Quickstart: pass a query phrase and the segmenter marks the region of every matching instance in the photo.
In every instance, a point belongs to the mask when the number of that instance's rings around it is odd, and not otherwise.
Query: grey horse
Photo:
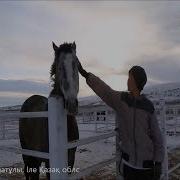
[[[53,42],[53,47],[55,54],[54,62],[51,67],[50,74],[51,79],[53,83],[52,86],[53,88],[49,96],[62,96],[64,101],[64,108],[67,109],[67,121],[68,141],[71,141],[79,139],[79,132],[77,122],[75,116],[78,110],[78,105],[77,96],[79,89],[79,81],[78,68],[76,62],[76,46],[75,42],[71,43],[64,43],[58,47]],[[49,152],[48,131],[48,118],[19,118],[19,134],[21,146],[24,149],[34,150],[44,152]],[[49,169],[49,160],[41,158],[26,155],[22,155],[24,163],[24,173],[27,180],[39,180],[39,168],[42,162],[45,162],[45,166]],[[26,100],[23,104],[21,108],[21,112],[29,112],[48,111],[48,100],[46,97],[38,95],[33,95]],[[68,149],[68,166],[73,168],[75,157],[76,148]],[[36,168],[37,172],[34,173],[27,170],[31,168]],[[48,172],[46,175],[48,179],[50,179],[50,175]]]

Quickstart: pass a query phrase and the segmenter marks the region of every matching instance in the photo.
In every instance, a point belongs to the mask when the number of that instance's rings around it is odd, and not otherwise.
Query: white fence
[[[168,163],[168,153],[177,148],[180,147],[180,143],[177,145],[173,147],[168,148],[167,141],[167,130],[168,130],[166,122],[166,114],[165,101],[164,99],[160,99],[161,115],[161,121],[162,125],[161,126],[163,134],[164,141],[165,145],[165,157],[163,167],[163,173],[161,177],[161,179],[168,180],[169,178],[169,174],[171,173],[180,167],[180,163],[179,163],[170,169],[169,170]],[[174,127],[178,125],[176,124],[174,124]],[[172,128],[172,127],[173,126],[169,127]]]
[[[71,142],[67,142],[67,125],[66,112],[64,109],[63,102],[62,98],[50,97],[48,100],[48,112],[20,112],[2,113],[1,112],[0,117],[6,117],[11,118],[9,117],[23,118],[48,117],[49,133],[49,153],[47,153],[18,148],[12,147],[2,147],[1,145],[0,149],[3,150],[11,152],[21,153],[27,155],[49,159],[51,168],[58,168],[61,170],[60,173],[51,173],[50,176],[52,180],[67,179],[76,179],[89,174],[89,173],[114,162],[118,161],[116,156],[89,167],[77,173],[73,173],[70,175],[62,171],[63,168],[68,167],[67,161],[68,163],[67,150],[68,148],[72,148],[77,146],[81,146],[87,144],[111,137],[115,136],[117,134],[114,132],[112,132],[92,137],[86,138]]]
[[[61,171],[61,173],[51,173],[50,175],[52,180],[61,179],[76,179],[89,174],[90,173],[109,164],[116,162],[116,175],[117,179],[121,179],[120,178],[118,167],[120,157],[120,153],[117,145],[119,141],[119,137],[114,131],[96,136],[82,139],[72,142],[67,142],[67,125],[66,112],[63,106],[63,100],[60,98],[50,97],[48,100],[48,112],[23,112],[19,113],[15,112],[11,113],[0,113],[0,117],[10,117],[25,118],[32,117],[30,118],[37,117],[48,117],[49,123],[48,121],[49,127],[49,153],[46,153],[35,151],[25,149],[21,149],[13,147],[0,147],[0,149],[12,152],[20,153],[33,156],[45,158],[50,160],[50,168],[57,167],[61,170],[69,165],[66,163],[68,162],[67,151],[68,148],[72,148],[78,146],[80,146],[101,140],[116,136],[116,152],[114,157],[103,161],[93,165],[85,169],[84,169],[77,173],[73,173],[70,175]],[[167,180],[170,173],[171,173],[175,170],[180,167],[180,163],[176,165],[170,169],[168,169],[168,153],[180,146],[176,146],[168,149],[166,147],[166,155],[164,163],[164,169],[162,179]],[[161,101],[163,125],[164,141],[166,143],[166,130],[167,132],[166,121],[164,101]]]

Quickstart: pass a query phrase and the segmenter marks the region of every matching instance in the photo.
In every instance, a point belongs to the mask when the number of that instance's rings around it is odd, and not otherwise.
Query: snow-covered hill
[[[19,111],[21,107],[21,105],[17,105],[15,106],[10,106],[0,107],[0,111]]]
[[[179,97],[180,99],[180,82],[176,82],[172,83],[166,83],[154,85],[145,87],[145,90],[144,88],[143,93],[147,94],[150,98],[157,97],[160,95],[163,95],[161,96],[171,98],[173,99]],[[94,95],[95,96],[91,96],[80,98],[79,99],[79,104],[81,105],[85,105],[95,103],[101,101],[101,100],[98,96]]]
[[[152,97],[156,97],[161,95],[163,97],[180,97],[180,82],[175,82],[173,83],[157,84],[158,85],[149,86],[145,87],[144,91],[142,92],[149,95]]]
[[[156,97],[160,95],[161,95],[165,97],[170,97],[174,98],[179,97],[180,99],[180,82],[176,82],[172,83],[169,83],[159,84],[151,86],[147,86],[143,91],[143,93],[147,94],[150,98]],[[101,100],[98,96],[94,95],[85,97],[80,97],[78,98],[79,104],[79,106],[82,106],[98,102],[102,101]],[[22,105],[15,105],[17,106],[0,107],[0,110],[11,111],[9,110],[13,111],[20,110],[21,106]]]

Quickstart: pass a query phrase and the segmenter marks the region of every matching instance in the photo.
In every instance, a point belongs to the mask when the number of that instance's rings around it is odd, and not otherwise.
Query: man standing
[[[81,64],[78,60],[78,68],[81,75],[86,78],[86,81],[89,86],[105,103],[116,111],[117,120],[120,124],[117,130],[120,135],[121,142],[120,147],[122,153],[121,157],[123,162],[123,172],[124,180],[159,180],[161,173],[161,164],[164,158],[164,148],[162,136],[155,113],[154,107],[151,101],[145,97],[146,96],[140,93],[143,89],[147,81],[147,77],[145,71],[142,67],[138,66],[133,66],[129,71],[129,76],[127,84],[129,92],[125,92],[115,91],[99,78],[94,75],[94,74],[86,72],[81,65]]]

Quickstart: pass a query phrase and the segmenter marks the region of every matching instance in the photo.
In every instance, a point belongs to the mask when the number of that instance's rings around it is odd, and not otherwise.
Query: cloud
[[[21,104],[29,97],[35,94],[42,95],[48,97],[49,94],[52,89],[52,87],[46,81],[28,80],[10,80],[0,79],[0,106],[17,105]],[[85,79],[80,76],[80,79],[81,85],[79,89],[79,97],[83,96],[87,96],[92,94],[92,91],[87,91],[88,86],[85,84]],[[84,80],[84,83],[81,82],[83,82]]]
[[[42,94],[48,94],[48,93],[50,89],[49,87],[48,89],[48,84],[43,82],[30,81],[24,80],[8,80],[0,79],[0,93],[3,92],[21,93],[32,93],[37,94],[35,93]]]
[[[148,34],[152,30],[146,27],[153,27],[153,31],[152,35],[144,46],[142,46],[142,51],[139,51],[139,54],[137,53],[130,59],[125,62],[123,68],[125,72],[129,70],[133,65],[141,65],[146,69],[149,79],[148,84],[153,84],[175,82],[179,81],[180,73],[180,25],[179,21],[180,17],[180,13],[179,8],[180,2],[161,2],[139,3],[135,9],[137,10],[139,9],[138,13],[141,15],[148,26],[144,26],[144,30]]]
[[[180,43],[180,33],[179,28],[180,30],[180,25],[179,21],[180,15],[179,7],[180,3],[179,1],[150,1],[148,2],[142,2],[136,3],[136,4],[133,9],[134,9],[135,13],[139,14],[146,22],[148,25],[153,26],[156,32],[156,35],[155,33],[157,39],[160,44],[167,48],[172,47],[174,47]],[[146,31],[151,31],[147,27]]]
[[[29,97],[35,94],[42,95],[47,97],[49,95],[51,88],[48,84],[47,82],[34,80],[35,81],[29,80],[10,80],[0,79],[0,106],[14,105],[21,104]]]
[[[29,71],[28,76],[33,79],[35,74],[31,71],[38,72],[43,72],[42,76],[46,75],[42,68],[47,69],[50,65],[50,61],[52,58],[52,49],[50,45],[50,39],[57,40],[58,38],[61,44],[64,40],[68,41],[77,40],[77,46],[80,56],[88,59],[99,58],[102,62],[99,67],[102,67],[103,73],[109,75],[119,73],[119,67],[123,64],[121,61],[125,61],[133,56],[131,55],[137,53],[135,47],[140,47],[138,34],[141,34],[141,39],[146,38],[146,34],[143,36],[140,28],[144,25],[143,19],[138,14],[138,8],[133,3],[115,2],[45,2],[25,2],[27,3],[17,2],[13,3],[7,3],[2,6],[1,13],[6,16],[6,22],[3,17],[0,19],[4,25],[0,31],[2,40],[0,44],[2,51],[0,58],[2,59],[1,64],[5,72],[4,73],[15,71],[17,75],[21,71],[23,71],[23,67]],[[24,76],[25,72],[16,77]],[[153,33],[152,26],[150,28]],[[116,59],[121,59],[120,62]]]
[[[83,68],[87,70],[85,71],[89,71],[97,74],[98,76],[103,77],[117,75],[127,75],[127,72],[124,71],[124,69],[114,68],[115,67],[110,67],[106,65],[102,62],[101,62],[96,59],[92,59],[88,61],[84,61],[82,64]]]
[[[23,97],[18,97],[14,96],[10,97],[4,97],[0,96],[1,100],[0,103],[0,107],[9,106],[18,105],[20,105],[27,99]]]
[[[152,56],[153,57],[145,57],[148,58],[156,60],[154,61],[149,61],[145,64],[143,64],[144,66],[147,70],[147,72],[152,79],[159,81],[163,82],[161,83],[177,82],[179,81],[180,73],[180,68],[179,57],[169,56],[164,57],[160,57],[160,58]]]
[[[117,81],[125,90],[126,86],[126,77],[131,66],[137,64],[141,65],[146,69],[149,79],[149,83],[154,83],[174,81],[178,81],[179,74],[180,42],[180,25],[179,21],[180,15],[179,6],[179,2],[145,2],[101,1],[85,2],[81,1],[75,2],[56,1],[52,2],[19,2],[1,2],[0,11],[0,20],[1,24],[0,35],[0,70],[1,74],[0,78],[0,93],[8,90],[12,93],[44,93],[48,94],[46,89],[48,85],[49,77],[49,70],[54,57],[51,43],[52,39],[56,44],[60,44],[66,41],[71,42],[75,40],[77,45],[77,54],[85,69],[94,73],[110,84],[108,85],[118,88]],[[81,78],[80,94],[91,94],[92,92]],[[36,84],[38,80],[44,80],[45,84]],[[25,79],[22,81],[16,81],[16,79]],[[5,79],[11,79],[8,81],[2,81]],[[16,87],[17,83],[19,87]]]
[[[162,53],[149,55],[150,54],[145,54],[136,58],[131,61],[127,62],[126,66],[125,66],[127,70],[131,68],[134,65],[139,65],[143,67],[145,69],[148,76],[149,83],[151,84],[175,82],[179,82],[180,72],[180,60],[179,62],[180,57],[178,53],[173,53],[177,51],[175,50],[171,50],[173,51],[167,51],[163,53],[163,51],[159,51]]]

